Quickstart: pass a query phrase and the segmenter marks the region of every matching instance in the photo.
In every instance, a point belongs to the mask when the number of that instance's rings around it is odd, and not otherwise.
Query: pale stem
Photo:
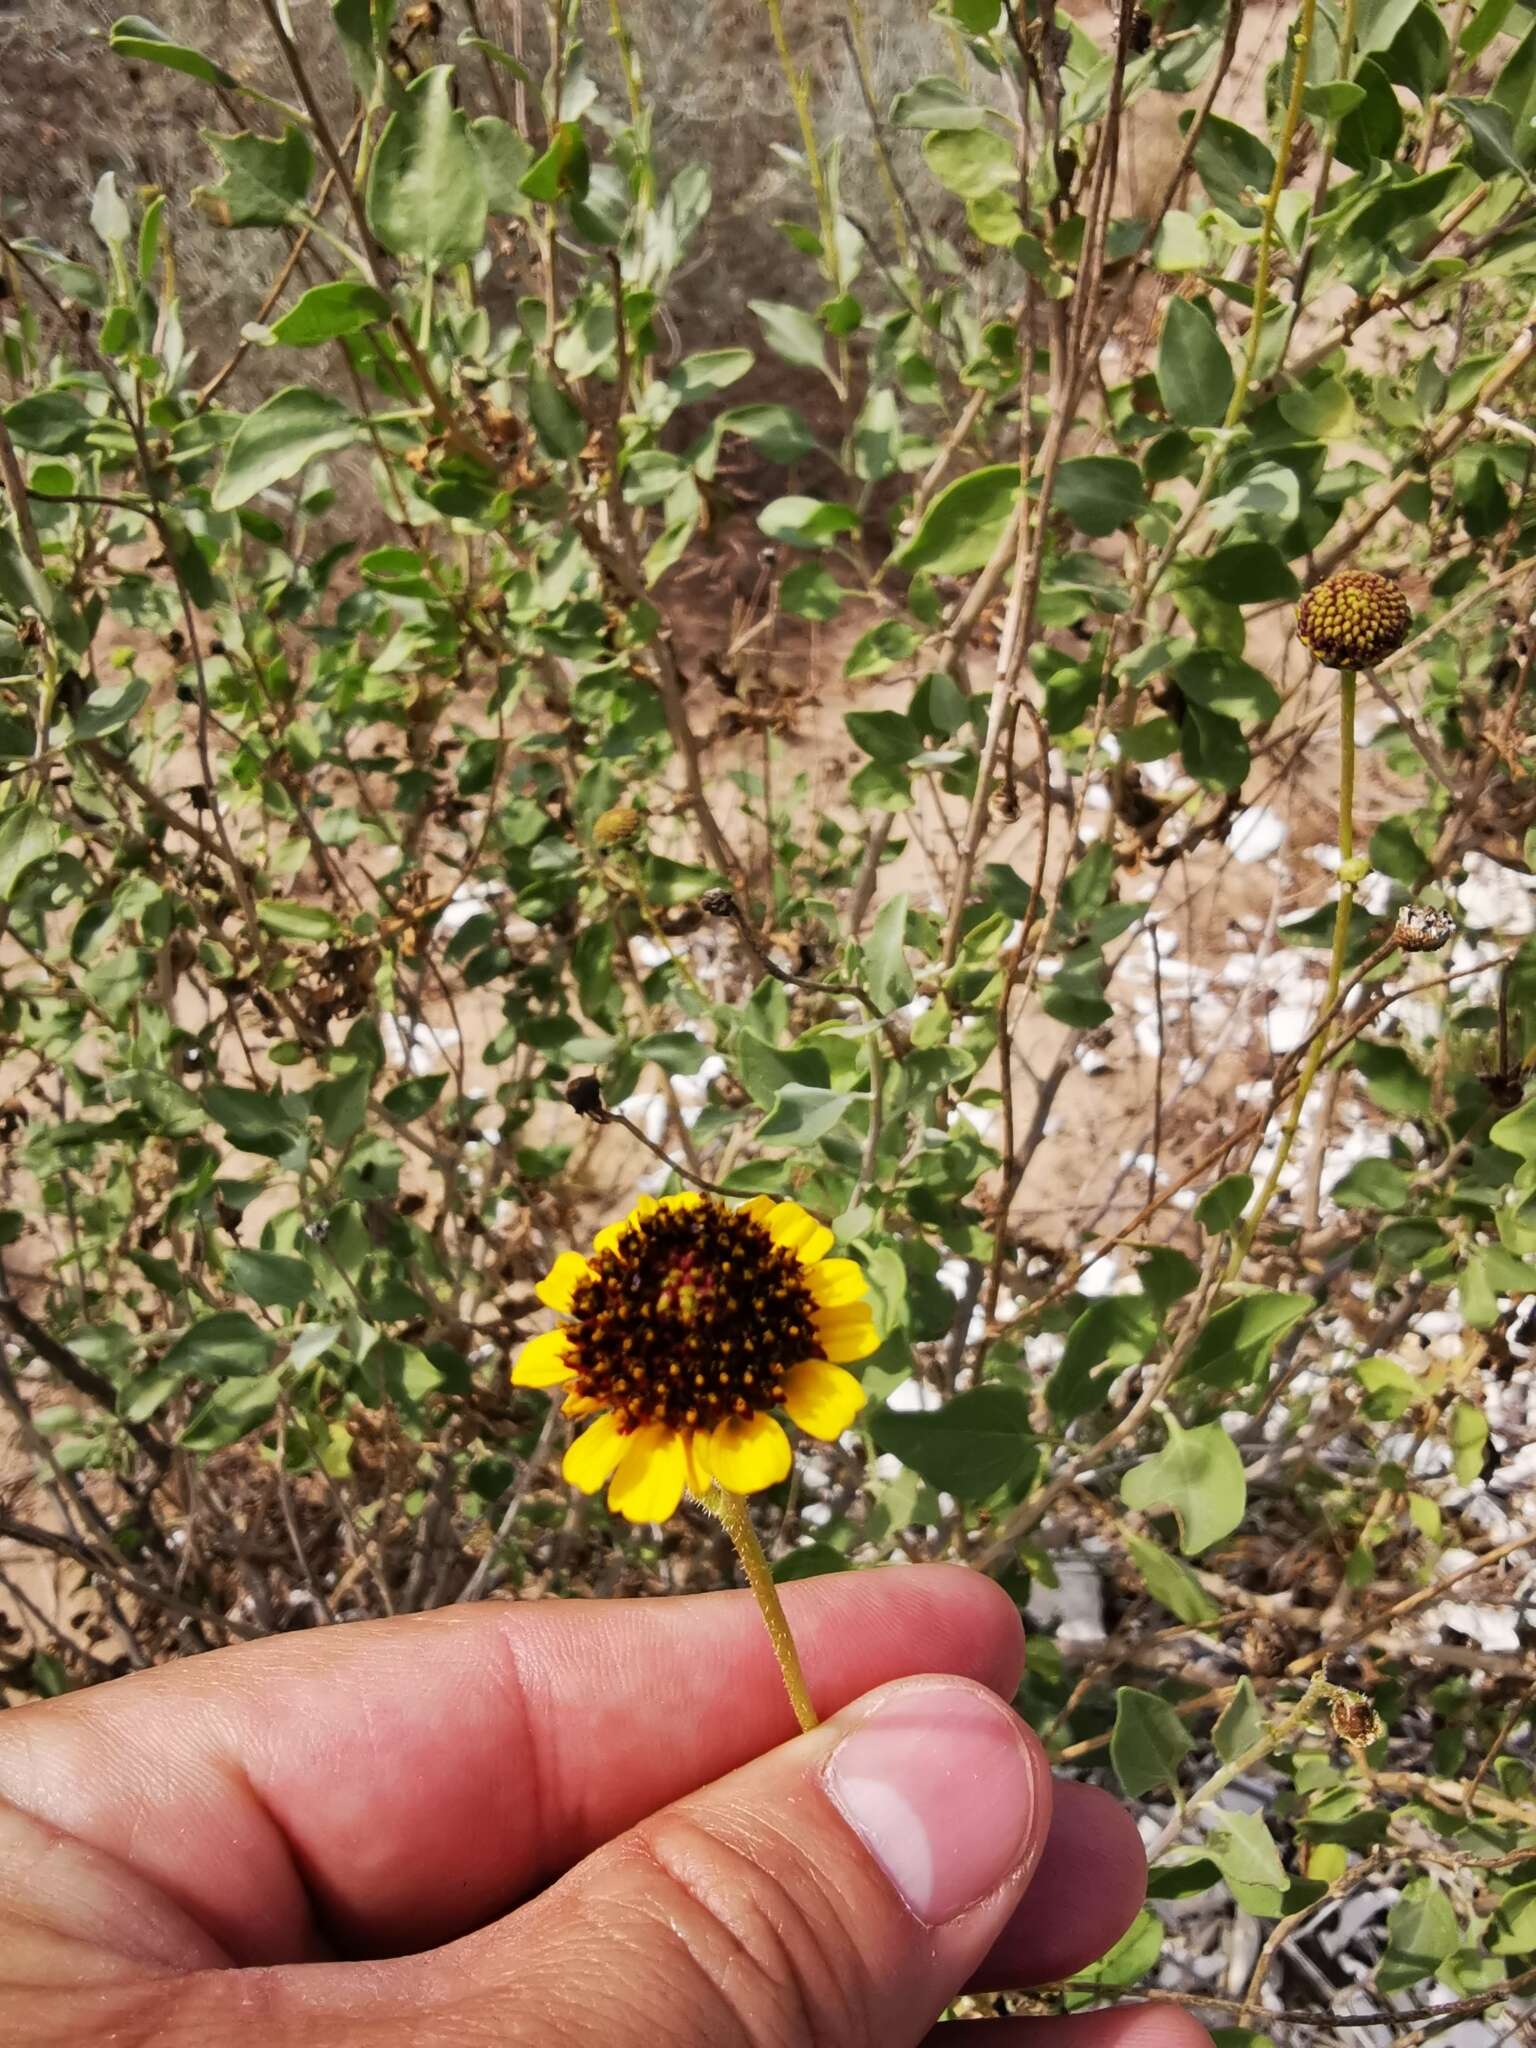
[[[746,1498],[715,1485],[705,1503],[726,1530],[763,1617],[775,1657],[800,1728],[806,1732],[820,1724],[812,1703],[798,1652],[766,1556],[753,1527]]]
[[[1353,873],[1354,846],[1352,813],[1355,772],[1356,673],[1344,670],[1340,675],[1341,724],[1339,810],[1340,889],[1336,909],[1329,971],[1320,1017],[1328,1020],[1338,996],[1347,952],[1357,880]],[[1316,1031],[1300,1076],[1273,1165],[1234,1247],[1226,1276],[1229,1281],[1238,1275],[1273,1199],[1294,1144],[1311,1087],[1324,1058],[1332,1033],[1325,1025]]]

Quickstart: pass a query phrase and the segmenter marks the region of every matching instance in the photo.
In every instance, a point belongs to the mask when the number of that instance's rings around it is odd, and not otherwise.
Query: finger
[[[1189,2014],[1174,2006],[1142,2005],[1066,2017],[950,2023],[935,2030],[923,2048],[1212,2048],[1210,2034]]]
[[[1057,1781],[1049,1836],[1030,1887],[971,1982],[974,1990],[1002,1990],[1044,1983],[1070,1976],[1113,1948],[1143,1905],[1146,1888],[1145,1858],[1136,1824],[1124,1807],[1101,1788],[1069,1781]]]
[[[661,1601],[504,1603],[292,1637],[212,1654],[0,1717],[0,1797],[157,1888],[238,1963],[304,1960],[334,1943],[366,1953],[421,1949],[478,1926],[633,1822],[786,1739],[795,1726],[755,1607],[747,1595],[719,1594]],[[844,1574],[785,1587],[785,1601],[819,1707],[828,1712],[890,1678],[929,1668],[962,1673],[1008,1696],[1018,1682],[1023,1642],[1013,1603],[980,1575],[945,1566]]]
[[[455,1987],[472,2038],[478,2007],[526,2016],[510,2040],[596,2044],[643,2038],[650,2048],[797,2048],[809,2042],[880,2042],[883,2048],[914,2048],[978,1964],[1024,1892],[1048,1834],[1051,1780],[1038,1740],[997,1696],[966,1680],[926,1676],[885,1687],[821,1727],[641,1823],[505,1922],[420,1962],[427,1986]]]

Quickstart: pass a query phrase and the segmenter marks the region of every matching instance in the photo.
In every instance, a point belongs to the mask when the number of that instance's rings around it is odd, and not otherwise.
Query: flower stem
[[[746,1499],[716,1485],[706,1503],[727,1532],[761,1612],[783,1680],[801,1730],[806,1732],[820,1724],[811,1700],[798,1653],[766,1556],[752,1525]]]
[[[1341,728],[1339,806],[1340,889],[1336,909],[1329,971],[1320,1017],[1328,1019],[1338,996],[1346,957],[1357,881],[1353,872],[1354,845],[1352,816],[1355,770],[1356,673],[1344,670],[1339,676]],[[1310,1089],[1325,1056],[1331,1031],[1326,1025],[1316,1031],[1296,1088],[1274,1163],[1235,1244],[1226,1275],[1229,1281],[1238,1275],[1272,1201],[1295,1142]]]

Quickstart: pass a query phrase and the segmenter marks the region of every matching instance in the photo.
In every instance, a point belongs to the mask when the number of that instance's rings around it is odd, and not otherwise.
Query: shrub
[[[264,0],[266,71],[128,16],[111,31],[115,58],[204,97],[188,190],[94,190],[91,261],[6,226],[0,678],[5,1397],[18,1464],[0,1511],[14,1698],[250,1635],[491,1595],[695,1587],[728,1569],[707,1517],[637,1531],[560,1487],[563,1417],[507,1377],[549,1259],[648,1187],[796,1196],[865,1271],[880,1334],[860,1423],[765,1498],[777,1577],[944,1556],[999,1575],[1038,1624],[1021,1704],[1065,1764],[1108,1773],[1146,1815],[1155,1901],[1111,1959],[1050,1999],[1076,2005],[1148,1981],[1206,2000],[1236,2040],[1331,1981],[1399,2023],[1489,2009],[1532,1980],[1532,1668],[1513,1618],[1531,1563],[1536,983],[1529,915],[1536,25],[1509,1],[1309,0],[1277,12],[1178,0],[1088,27],[1047,6],[949,0],[925,27],[936,69],[883,91],[875,10],[842,14],[834,147],[790,15],[750,15],[794,119],[775,289],[743,292],[728,232],[711,244],[718,294],[689,272],[712,218],[711,178],[646,82],[658,28],[569,4],[520,58],[437,9],[339,0],[302,51]],[[255,319],[181,305],[177,253],[194,209],[243,277],[275,251]],[[1262,1924],[1223,2004],[1205,1959],[1235,1921]],[[1348,1898],[1352,1948],[1321,1941]]]

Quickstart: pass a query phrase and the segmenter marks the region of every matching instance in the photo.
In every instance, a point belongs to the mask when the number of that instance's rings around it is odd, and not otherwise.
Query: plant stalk
[[[1353,874],[1354,845],[1352,812],[1355,775],[1355,728],[1357,677],[1354,671],[1340,672],[1341,734],[1339,808],[1340,889],[1336,909],[1328,978],[1320,1015],[1327,1020],[1337,1000],[1345,962],[1357,882]],[[1283,1130],[1274,1163],[1233,1249],[1226,1276],[1229,1281],[1237,1277],[1276,1192],[1296,1139],[1310,1090],[1327,1051],[1331,1030],[1317,1030],[1304,1064]]]
[[[799,1656],[766,1556],[753,1527],[745,1497],[715,1485],[705,1503],[726,1530],[763,1618],[775,1657],[800,1728],[804,1732],[819,1725]]]

